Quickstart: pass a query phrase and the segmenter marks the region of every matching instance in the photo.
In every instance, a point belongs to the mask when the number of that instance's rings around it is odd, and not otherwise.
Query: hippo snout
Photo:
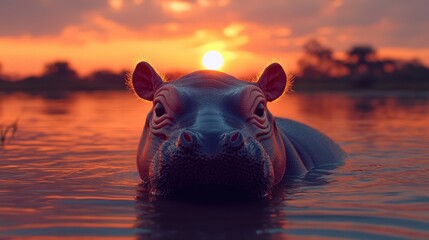
[[[272,167],[269,161],[269,157],[260,144],[249,136],[246,138],[242,130],[237,130],[197,132],[193,130],[183,130],[172,136],[163,145],[153,162],[153,166],[150,170],[150,178],[154,193],[161,195],[168,195],[180,189],[184,189],[207,185],[213,186],[213,185],[237,188],[248,192],[253,195],[262,196],[268,192],[273,183],[272,174]]]
[[[199,148],[201,152],[207,155],[214,155],[230,148],[234,148],[236,150],[242,147],[244,147],[245,141],[243,134],[241,130],[237,130],[227,131],[223,133],[211,132],[197,133],[193,131],[186,130],[179,133],[177,140],[177,147],[190,148]]]

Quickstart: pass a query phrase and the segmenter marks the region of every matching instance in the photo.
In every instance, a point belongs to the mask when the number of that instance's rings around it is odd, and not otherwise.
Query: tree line
[[[429,90],[429,68],[417,59],[411,60],[405,60],[390,58],[383,58],[378,55],[375,48],[365,45],[354,46],[340,56],[336,55],[332,49],[315,40],[310,40],[303,47],[304,52],[298,63],[298,69],[294,75],[294,89],[323,90],[351,90],[358,89],[401,90],[405,89],[418,90]],[[43,73],[38,76],[31,76],[20,79],[11,79],[1,74],[1,64],[0,68],[0,90],[13,91],[46,91],[63,90],[67,91],[80,90],[107,90],[126,89],[126,79],[129,71],[113,72],[109,70],[102,70],[96,71],[85,77],[80,77],[67,61],[57,61],[46,65]],[[184,74],[175,72],[164,74],[169,80],[179,77]]]
[[[422,89],[429,90],[429,69],[419,59],[409,60],[405,60],[390,58],[383,58],[379,56],[375,48],[367,45],[360,45],[352,47],[341,56],[336,56],[333,50],[323,45],[316,40],[311,40],[303,46],[304,52],[303,56],[298,60],[298,71],[295,76],[295,87],[300,88],[319,88],[333,89],[337,88],[350,89]]]
[[[109,70],[98,70],[85,77],[80,77],[77,73],[77,71],[72,68],[68,62],[64,61],[56,61],[46,65],[42,74],[38,76],[30,76],[20,79],[11,79],[4,76],[0,75],[0,90],[13,91],[26,91],[30,92],[47,91],[47,92],[57,90],[71,91],[80,90],[109,90],[126,89],[126,80],[128,72],[125,70],[118,72],[113,72]]]

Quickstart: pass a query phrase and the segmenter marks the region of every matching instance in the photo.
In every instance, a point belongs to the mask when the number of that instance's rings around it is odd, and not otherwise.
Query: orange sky
[[[57,60],[66,60],[83,75],[100,68],[116,70],[132,68],[138,60],[147,60],[160,71],[192,71],[202,68],[201,59],[205,51],[218,50],[225,56],[225,66],[220,70],[233,74],[241,75],[258,72],[267,64],[273,61],[281,62],[286,69],[293,71],[302,46],[309,39],[316,38],[326,45],[337,51],[343,51],[355,44],[369,44],[378,49],[380,55],[404,58],[418,58],[429,64],[429,33],[423,29],[429,29],[429,16],[424,12],[426,2],[422,0],[415,0],[408,2],[381,0],[377,1],[307,0],[298,1],[286,0],[261,1],[257,0],[196,0],[192,1],[176,0],[77,0],[73,1],[61,0],[16,0],[0,2],[0,56],[1,70],[4,74],[21,76],[42,73],[45,63]]]

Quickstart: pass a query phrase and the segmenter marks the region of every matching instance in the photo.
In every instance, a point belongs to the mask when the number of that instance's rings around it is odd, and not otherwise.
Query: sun
[[[222,67],[224,63],[224,59],[222,55],[222,54],[217,51],[212,50],[205,53],[202,59],[202,63],[204,67],[205,68],[211,70],[218,70]]]

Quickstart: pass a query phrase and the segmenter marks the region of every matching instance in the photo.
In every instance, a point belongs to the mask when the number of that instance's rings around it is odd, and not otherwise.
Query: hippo
[[[273,116],[267,108],[267,103],[279,98],[285,91],[288,77],[279,63],[272,63],[265,69],[256,82],[244,81],[222,72],[210,70],[202,70],[194,72],[172,81],[164,81],[148,62],[141,62],[136,65],[129,82],[131,88],[138,97],[153,102],[153,106],[146,119],[137,152],[137,164],[140,177],[149,187],[153,195],[169,196],[182,189],[198,186],[212,186],[229,187],[242,190],[253,196],[268,196],[272,188],[288,177],[304,175],[309,170],[327,165],[340,164],[346,157],[346,153],[331,139],[314,128],[292,120]]]

